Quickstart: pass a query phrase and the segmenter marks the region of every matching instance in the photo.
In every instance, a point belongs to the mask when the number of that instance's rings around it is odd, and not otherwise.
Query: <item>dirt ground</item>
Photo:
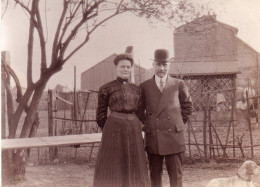
[[[37,151],[37,149],[31,152],[32,156],[27,163],[25,179],[19,181],[12,181],[12,183],[2,184],[3,187],[79,187],[84,186],[91,187],[92,185],[94,172],[95,160],[97,149],[94,149],[94,153],[89,161],[86,157],[86,148],[79,148],[77,154],[75,154],[75,150],[72,146],[71,148],[59,148],[59,157],[57,162],[51,163],[48,160],[48,150],[43,148]],[[229,162],[215,163],[217,162],[207,163],[196,162],[190,163],[189,162],[184,165],[184,177],[183,179],[184,187],[204,187],[210,179],[221,177],[230,177],[235,175],[242,163],[235,162],[231,163]],[[48,136],[47,125],[47,112],[41,112],[40,115],[41,123],[38,129],[37,136]],[[167,173],[164,169],[163,178],[163,187],[169,187],[169,182]],[[253,180],[256,187],[260,187],[260,176],[254,176]],[[260,155],[255,154],[256,160],[255,160],[260,166]],[[254,137],[258,144],[260,136],[254,136]],[[260,134],[260,129],[256,129],[254,133]],[[19,125],[18,130],[18,135],[21,128]],[[75,155],[77,155],[77,159],[75,159]]]
[[[69,163],[56,164],[38,165],[28,164],[26,170],[27,168],[26,176],[24,180],[17,182],[13,182],[10,184],[3,184],[3,187],[81,187],[85,186],[90,187],[92,186],[94,171],[94,163],[78,164],[67,164]],[[210,179],[220,177],[230,177],[235,175],[241,163],[225,164],[221,164],[212,163],[208,164],[198,164],[184,165],[184,177],[183,181],[184,183],[183,187],[201,187],[205,186]],[[169,183],[167,173],[164,169],[163,176],[163,187],[169,187]],[[260,176],[254,176],[253,180],[256,187],[260,187]]]

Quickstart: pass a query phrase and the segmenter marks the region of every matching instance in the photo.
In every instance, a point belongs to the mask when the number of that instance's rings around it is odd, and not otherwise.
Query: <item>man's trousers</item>
[[[147,152],[149,161],[150,170],[151,186],[154,187],[162,187],[162,179],[163,165],[163,161],[165,157],[165,162],[168,174],[169,175],[170,187],[182,187],[182,175],[183,171],[182,167],[183,163],[184,152],[168,155],[160,155],[152,154]]]

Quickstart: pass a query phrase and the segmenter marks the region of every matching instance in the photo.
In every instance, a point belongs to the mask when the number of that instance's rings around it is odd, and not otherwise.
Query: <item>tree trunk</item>
[[[9,182],[13,180],[19,180],[24,178],[25,172],[25,166],[27,158],[26,150],[22,149],[17,149],[19,150],[13,150],[3,151],[2,156],[3,175],[2,176],[3,182]],[[26,118],[25,118],[20,138],[24,138],[33,137],[37,134],[36,133],[39,123],[39,118],[37,110],[39,102],[43,92],[48,79],[47,78],[34,92],[33,97],[27,112]],[[27,153],[29,153],[29,150],[27,150]]]
[[[14,181],[15,180],[20,180],[24,178],[25,170],[25,157],[17,156],[17,152],[16,154],[14,150],[6,150],[2,152],[2,183],[9,183]]]

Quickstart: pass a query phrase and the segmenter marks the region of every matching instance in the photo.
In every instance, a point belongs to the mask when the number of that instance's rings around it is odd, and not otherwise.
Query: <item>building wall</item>
[[[236,42],[236,38],[234,30],[228,29],[220,24],[219,23],[215,30],[212,31],[206,35],[198,33],[189,34],[182,29],[179,30],[174,33],[174,46],[175,62],[181,62],[185,61],[190,62],[199,62],[204,61],[208,62],[225,61],[231,61],[236,60],[237,55]]]
[[[81,76],[81,89],[85,90],[91,90],[98,91],[100,87],[104,84],[108,82],[116,79],[115,68],[114,64],[113,62],[116,55],[114,54],[112,55],[96,65],[82,73]],[[139,84],[145,80],[146,69],[143,68],[135,64],[134,63],[134,67],[133,71],[132,76],[134,76],[133,81],[134,83]]]
[[[238,67],[241,73],[237,75],[237,82],[236,80],[237,87],[247,88],[250,84],[253,88],[257,88],[257,55],[259,60],[260,58],[259,53],[252,48],[236,36],[237,34],[237,29],[223,23],[216,21],[217,24],[215,29],[206,36],[200,35],[198,33],[191,35],[184,31],[184,26],[180,27],[174,34],[174,53],[175,55],[174,62],[219,62],[223,61],[235,63]]]
[[[139,85],[140,83],[146,80],[146,74],[147,70],[146,69],[139,66],[135,64],[134,65],[134,78],[135,76],[134,80],[135,84]]]
[[[87,70],[81,74],[81,89],[84,89],[98,91],[99,87],[107,82],[108,82],[115,79],[116,78],[114,65],[113,62],[115,55],[111,55],[111,56],[107,58],[103,61],[99,63],[91,68]]]
[[[258,62],[258,66],[260,66],[260,64],[258,61],[259,59],[259,53],[258,53],[253,49],[242,41],[243,40],[237,39],[238,58],[237,59],[236,63],[238,66],[240,70],[241,74],[238,74],[237,77],[238,77],[237,81],[237,85],[240,87],[248,87],[248,84],[252,86],[252,87],[256,87],[257,81],[257,62]],[[258,70],[258,74],[259,72],[260,70]]]

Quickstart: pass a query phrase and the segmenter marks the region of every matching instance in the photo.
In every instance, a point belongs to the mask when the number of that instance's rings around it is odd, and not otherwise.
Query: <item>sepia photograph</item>
[[[260,187],[260,21],[260,0],[21,0],[1,0],[1,165],[1,186],[6,187],[192,187]]]

